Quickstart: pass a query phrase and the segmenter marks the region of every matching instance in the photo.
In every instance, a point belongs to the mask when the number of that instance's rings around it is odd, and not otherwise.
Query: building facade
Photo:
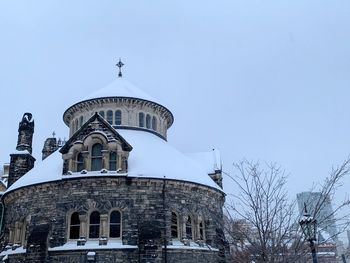
[[[36,161],[32,154],[32,141],[34,130],[33,116],[29,113],[25,113],[19,125],[19,133],[16,151],[11,157],[8,179],[8,187],[1,198],[6,211],[2,217],[3,228],[2,236],[3,250],[0,255],[3,261],[12,262],[225,262],[225,239],[223,235],[223,214],[222,209],[225,197],[222,187],[221,165],[217,151],[187,155],[178,151],[167,142],[167,132],[174,120],[172,113],[155,99],[146,94],[120,76],[116,81],[68,108],[63,115],[63,120],[69,128],[69,139],[65,143],[50,137],[44,144],[42,162],[34,165]],[[206,164],[200,160],[211,160]]]

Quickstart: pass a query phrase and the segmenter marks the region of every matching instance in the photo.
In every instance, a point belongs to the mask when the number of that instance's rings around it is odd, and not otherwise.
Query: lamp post
[[[313,263],[318,263],[317,259],[315,243],[313,242],[316,241],[317,223],[316,219],[313,218],[307,211],[306,205],[304,202],[304,214],[301,218],[299,222],[300,225],[303,232],[306,237],[306,238],[310,243],[311,252],[313,261]]]

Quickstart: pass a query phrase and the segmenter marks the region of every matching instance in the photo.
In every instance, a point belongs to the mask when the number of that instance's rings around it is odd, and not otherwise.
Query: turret
[[[56,150],[62,146],[62,142],[61,139],[56,140],[58,139],[55,138],[55,132],[53,132],[53,137],[47,138],[44,143],[44,145],[42,151],[42,160],[46,159],[47,157],[56,151]]]
[[[35,158],[31,155],[32,151],[32,142],[34,130],[34,120],[31,113],[25,113],[22,118],[21,122],[19,123],[18,134],[18,139],[16,148],[17,152],[10,154],[10,163],[8,183],[8,188],[16,181],[34,167]]]

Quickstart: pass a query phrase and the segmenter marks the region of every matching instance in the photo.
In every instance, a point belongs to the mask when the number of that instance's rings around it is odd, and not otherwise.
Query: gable
[[[103,118],[96,112],[80,129],[76,131],[60,150],[61,153],[64,154],[68,153],[69,149],[76,143],[81,143],[89,136],[93,134],[100,134],[106,138],[107,142],[111,142],[116,141],[120,142],[123,150],[129,152],[132,150],[132,146]]]

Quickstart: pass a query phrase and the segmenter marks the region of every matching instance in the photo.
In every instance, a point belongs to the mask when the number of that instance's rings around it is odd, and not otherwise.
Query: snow
[[[177,150],[166,141],[151,133],[145,131],[125,130],[117,130],[120,134],[133,148],[129,155],[128,174],[120,174],[116,172],[112,172],[102,173],[99,171],[88,172],[87,174],[75,173],[71,175],[62,175],[63,167],[63,162],[62,155],[57,151],[44,160],[38,163],[33,169],[23,176],[7,189],[6,193],[25,186],[54,181],[80,177],[99,176],[124,176],[145,178],[174,179],[174,180],[187,181],[209,186],[222,191],[220,187],[209,177],[207,171],[195,161]]]
[[[13,250],[11,249],[5,250],[0,253],[0,257],[5,256],[5,257],[9,255],[18,254],[26,253],[26,249],[22,247],[19,247]]]
[[[134,249],[138,248],[137,246],[129,245],[123,245],[121,240],[109,240],[107,244],[108,245],[99,245],[99,241],[97,240],[91,240],[86,242],[84,246],[78,246],[76,241],[70,241],[61,246],[50,248],[47,250],[52,251],[57,251],[78,250],[92,250],[111,249]]]
[[[213,149],[212,151],[204,152],[190,153],[186,153],[187,156],[194,160],[199,164],[204,167],[205,170],[208,174],[213,173],[217,170],[221,170],[222,166],[220,153],[218,149]]]
[[[31,154],[27,151],[29,150],[20,150],[22,151],[17,150],[11,153],[12,154]]]
[[[174,240],[172,243],[172,245],[167,245],[167,249],[176,249],[193,250],[206,250],[215,251],[219,251],[219,249],[214,248],[206,244],[205,243],[203,247],[200,246],[196,243],[191,241],[189,246],[184,245],[181,241],[177,240]],[[164,249],[164,246],[163,247]]]
[[[126,97],[137,98],[154,102],[160,104],[157,99],[154,98],[138,88],[134,85],[128,81],[122,78],[117,78],[115,81],[103,88],[91,94],[83,99],[84,100],[88,100],[97,98],[110,97]]]

